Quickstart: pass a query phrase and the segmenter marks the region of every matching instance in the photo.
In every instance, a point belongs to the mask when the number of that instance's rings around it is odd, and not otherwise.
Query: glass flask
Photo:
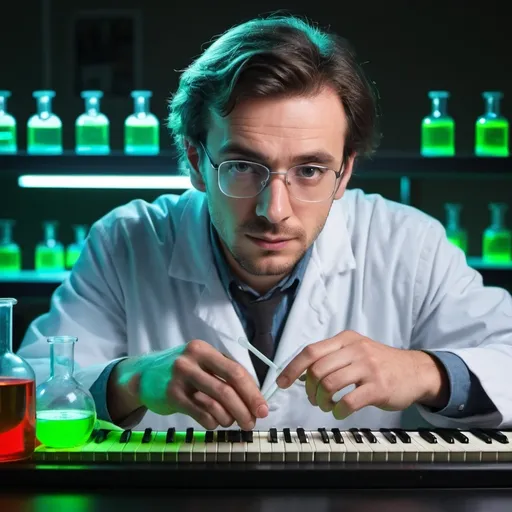
[[[14,224],[14,220],[0,220],[0,271],[11,272],[16,272],[21,270],[21,248],[12,240],[12,228]]]
[[[50,376],[46,381],[38,385],[36,389],[36,436],[41,443],[52,448],[70,448],[83,444],[89,439],[96,422],[96,411],[94,401],[90,392],[80,385],[78,381],[73,377],[74,367],[74,346],[77,341],[77,337],[67,336],[48,337],[48,342],[50,346]]]
[[[76,148],[76,153],[81,154],[107,154],[110,152],[109,133],[109,120],[104,114],[100,112],[100,99],[104,96],[102,91],[87,90],[82,92],[81,96],[85,101],[85,112],[78,117],[75,124]]]
[[[503,203],[490,203],[489,207],[491,211],[491,225],[484,231],[483,240],[483,252],[482,256],[484,261],[492,263],[507,263],[512,261],[512,232],[505,227],[505,215],[507,208],[507,204]]]
[[[88,226],[84,225],[77,225],[73,227],[75,238],[75,242],[69,245],[66,250],[66,268],[71,269],[74,265],[78,259],[85,243],[86,235],[87,237]]]
[[[56,231],[58,223],[55,221],[43,223],[44,233],[44,241],[39,243],[36,247],[35,256],[35,269],[39,271],[62,271],[65,267],[65,252],[64,247],[56,238]]]
[[[29,458],[33,453],[35,446],[36,409],[35,404],[35,375],[31,366],[19,356],[12,352],[12,330],[13,306],[18,302],[11,298],[0,298],[0,462],[7,462]]]
[[[55,91],[49,90],[40,90],[34,91],[33,96],[37,102],[37,113],[30,117],[27,126],[28,131],[27,152],[31,154],[62,154],[62,122],[56,115],[52,113],[52,100],[55,96]]]
[[[445,203],[446,216],[446,225],[445,227],[448,240],[466,253],[467,251],[467,231],[463,229],[460,224],[460,213],[462,208],[462,204],[452,203]]]
[[[130,93],[134,100],[134,113],[127,117],[125,121],[125,153],[137,155],[154,155],[159,153],[159,124],[157,118],[149,112],[149,100],[152,95],[152,91],[137,90]]]
[[[422,120],[421,131],[421,155],[428,157],[447,157],[455,155],[455,124],[453,119],[447,113],[447,101],[451,94],[446,91],[430,91],[428,95],[432,102],[432,112]]]
[[[475,129],[475,154],[478,156],[503,157],[509,157],[509,123],[507,119],[500,115],[500,101],[503,97],[503,93],[499,92],[484,92],[481,96],[485,99],[486,109],[485,114],[479,117],[476,122]]]
[[[1,90],[0,93],[0,154],[12,154],[17,152],[17,143],[16,122],[14,117],[7,112],[7,100],[11,95],[11,91]]]

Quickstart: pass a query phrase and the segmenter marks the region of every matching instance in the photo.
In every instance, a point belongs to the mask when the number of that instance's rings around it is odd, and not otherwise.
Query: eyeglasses
[[[211,156],[205,146],[201,144],[213,169],[217,171],[219,188],[226,196],[234,198],[251,198],[255,197],[264,190],[268,183],[271,175],[286,175],[285,182],[292,196],[301,201],[314,203],[329,200],[335,193],[338,181],[343,173],[343,165],[339,172],[320,165],[297,165],[284,172],[273,172],[267,167],[261,164],[244,160],[228,160],[215,165]]]

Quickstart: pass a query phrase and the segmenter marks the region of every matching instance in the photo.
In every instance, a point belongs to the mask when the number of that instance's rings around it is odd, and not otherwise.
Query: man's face
[[[195,187],[206,192],[210,215],[228,261],[236,275],[259,291],[269,289],[291,271],[323,229],[334,198],[316,203],[303,202],[292,196],[286,184],[284,175],[272,175],[266,188],[256,197],[240,199],[228,197],[219,189],[216,170],[212,168],[202,149],[189,146],[188,155],[193,168],[191,178]],[[298,164],[322,165],[338,171],[341,166],[347,123],[342,103],[334,92],[326,88],[315,96],[272,99],[250,99],[240,102],[227,118],[212,113],[206,144],[215,166],[226,160],[241,159],[266,165],[271,171],[284,172]],[[342,197],[351,172],[353,161],[352,157],[345,164],[344,173],[334,199]],[[325,154],[321,160],[310,155]],[[271,244],[275,239],[283,242]]]

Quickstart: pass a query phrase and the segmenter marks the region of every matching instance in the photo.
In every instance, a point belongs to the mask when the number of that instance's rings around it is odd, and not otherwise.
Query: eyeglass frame
[[[260,163],[242,159],[231,159],[223,161],[218,164],[214,164],[213,159],[205,145],[201,141],[199,142],[207,157],[212,168],[217,172],[218,184],[219,188],[224,195],[236,199],[248,199],[256,197],[269,185],[271,174],[278,175],[285,175],[287,179],[289,171],[302,165],[296,165],[283,172],[278,172],[272,171],[265,165]],[[260,166],[267,170],[268,176],[261,190],[256,194],[252,196],[242,197],[238,197],[230,196],[223,191],[220,184],[220,177],[219,168],[221,165],[230,162],[240,162],[250,164],[255,164]],[[312,167],[317,167],[332,171],[336,175],[335,185],[330,196],[324,199],[317,201],[309,201],[301,199],[292,194],[293,197],[299,201],[310,203],[318,203],[330,200],[335,194],[339,185],[339,181],[344,172],[344,162],[343,160],[339,171],[336,171],[328,167],[319,165],[312,165]],[[286,181],[286,187],[289,187],[288,182]]]

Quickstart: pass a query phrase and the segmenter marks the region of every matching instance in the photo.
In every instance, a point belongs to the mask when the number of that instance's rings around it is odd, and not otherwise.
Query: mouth
[[[248,235],[246,235],[253,243],[262,248],[270,250],[279,250],[284,248],[294,239],[276,238],[260,237],[256,237]]]

